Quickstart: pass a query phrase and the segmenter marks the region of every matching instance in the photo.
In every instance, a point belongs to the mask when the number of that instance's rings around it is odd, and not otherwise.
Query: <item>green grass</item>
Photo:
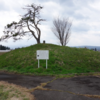
[[[99,72],[100,72],[100,52],[96,52],[88,49],[82,48],[72,48],[65,46],[60,46],[52,44],[37,44],[28,47],[15,50],[8,52],[4,54],[0,55],[0,70],[6,71],[19,73],[26,74],[43,75],[54,75],[71,74],[78,73],[78,74],[82,73]],[[38,68],[38,60],[36,58],[36,50],[49,50],[49,56],[48,65],[48,69],[46,69],[46,60],[40,60],[40,68]]]

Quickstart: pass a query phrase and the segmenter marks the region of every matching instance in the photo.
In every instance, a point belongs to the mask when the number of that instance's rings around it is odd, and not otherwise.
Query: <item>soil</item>
[[[47,76],[31,76],[25,75],[9,74],[0,72],[0,81],[8,81],[6,82],[11,83],[22,86],[22,87],[26,87],[27,89],[32,90],[32,89],[40,86],[41,87],[40,90],[39,88],[34,90],[35,91],[31,91],[31,93],[35,96],[36,100],[100,100],[100,77],[94,76],[85,76],[79,77],[67,78],[63,78],[54,80],[52,79],[55,79],[55,77]],[[41,83],[46,83],[42,88],[41,85],[41,84]],[[49,81],[53,80],[52,82]],[[46,82],[49,82],[47,83]]]

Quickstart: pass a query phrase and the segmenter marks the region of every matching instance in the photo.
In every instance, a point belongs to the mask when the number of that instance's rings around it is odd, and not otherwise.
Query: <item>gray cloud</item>
[[[82,14],[78,13],[79,14],[74,13],[73,15],[75,19],[80,20],[85,19],[89,19],[88,15],[87,17]]]
[[[81,22],[81,23],[75,26],[76,25],[72,26],[72,31],[74,32],[83,33],[81,32],[86,32],[90,30],[90,26],[87,24]]]
[[[9,10],[9,6],[8,8],[7,5],[2,1],[0,1],[0,11],[8,11]]]
[[[17,17],[14,16],[17,15],[22,15],[26,13],[22,8],[26,5],[34,3],[38,5],[40,5],[44,7],[41,11],[40,15],[42,16],[40,17],[47,20],[41,23],[41,33],[42,31],[41,43],[44,39],[45,40],[49,43],[55,43],[56,45],[56,41],[57,41],[53,34],[51,30],[53,18],[56,18],[57,16],[64,17],[71,19],[73,24],[72,25],[72,34],[74,34],[75,35],[71,35],[71,39],[68,45],[77,45],[85,44],[86,42],[85,40],[87,39],[89,44],[93,43],[91,42],[94,36],[96,38],[95,43],[96,43],[99,45],[100,40],[98,43],[96,41],[99,37],[99,32],[100,23],[99,25],[100,20],[100,16],[99,11],[100,13],[100,7],[98,6],[97,8],[97,4],[99,5],[100,3],[100,1],[96,4],[96,2],[99,0],[16,0],[16,2],[13,0],[7,0],[9,3],[6,2],[6,0],[1,0],[0,3],[0,9],[1,13],[0,18],[1,19],[5,18],[4,19],[0,24],[0,29],[3,30],[2,27],[4,28],[5,27],[1,25],[3,25],[10,22],[11,21],[16,19],[17,21]],[[26,43],[27,39],[23,40],[22,44],[19,43],[21,42],[17,42],[16,41],[16,46],[14,45],[15,43],[11,42],[12,41],[8,42],[9,46],[11,45],[11,47],[14,46],[17,47],[22,46],[26,46],[24,43],[28,45],[36,43],[35,38],[34,40],[34,36],[30,41],[32,42],[27,42]],[[78,35],[76,34],[80,35],[77,37],[73,36],[76,35]],[[92,36],[89,34],[91,34],[92,31]],[[91,36],[91,38],[87,38],[90,37]],[[82,38],[81,40],[79,39]],[[6,10],[6,14],[5,12]],[[5,20],[6,19],[8,20]],[[96,33],[98,34],[95,34]],[[75,41],[77,42],[74,42]]]

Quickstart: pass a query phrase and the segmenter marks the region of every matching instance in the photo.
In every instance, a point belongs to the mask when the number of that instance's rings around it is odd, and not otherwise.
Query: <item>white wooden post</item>
[[[47,58],[46,60],[46,70],[47,68]]]
[[[39,67],[39,58],[38,60],[38,69]]]

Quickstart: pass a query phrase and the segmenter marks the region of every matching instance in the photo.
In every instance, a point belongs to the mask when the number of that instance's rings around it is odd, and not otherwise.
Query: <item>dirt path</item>
[[[45,76],[32,76],[18,75],[12,74],[0,73],[0,81],[7,81],[7,82],[22,86],[23,87],[25,87],[29,89],[29,93],[30,91],[36,98],[36,100],[100,100],[100,78],[95,76],[87,76],[81,77],[67,78],[55,79],[55,77]]]

